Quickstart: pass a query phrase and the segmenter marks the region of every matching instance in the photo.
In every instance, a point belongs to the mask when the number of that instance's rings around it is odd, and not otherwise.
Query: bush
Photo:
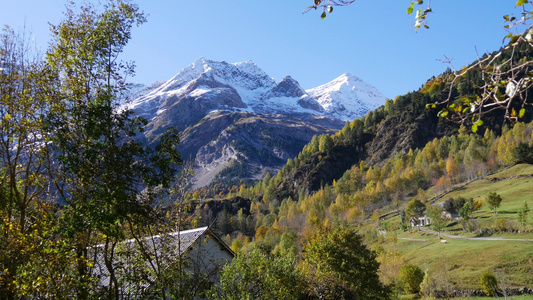
[[[418,293],[420,290],[420,286],[424,278],[424,273],[420,267],[410,264],[402,266],[399,272],[398,278],[403,289],[405,293],[410,294]]]
[[[518,228],[516,221],[508,219],[500,218],[493,221],[493,229],[497,232],[501,233],[508,232],[512,232],[517,231],[517,226]]]
[[[495,276],[492,272],[488,271],[486,271],[480,275],[480,284],[484,293],[488,295],[489,296],[494,296],[496,293],[498,285],[497,280]]]
[[[423,281],[420,286],[421,293],[424,299],[435,299],[435,292],[437,289],[437,283],[429,271],[426,271],[425,274]]]

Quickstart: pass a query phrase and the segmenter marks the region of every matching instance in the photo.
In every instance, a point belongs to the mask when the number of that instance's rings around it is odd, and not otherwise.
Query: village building
[[[161,235],[152,236],[137,240],[133,239],[122,242],[116,248],[115,254],[112,260],[105,256],[104,245],[100,245],[95,248],[93,260],[94,261],[93,274],[98,281],[98,285],[103,289],[108,289],[111,285],[116,286],[121,299],[136,298],[149,292],[157,283],[162,275],[176,280],[176,286],[187,286],[187,288],[199,288],[209,286],[218,282],[220,269],[234,258],[235,254],[209,227],[202,227],[193,229]],[[188,282],[180,285],[179,280]],[[107,266],[111,262],[111,269]],[[113,271],[114,276],[110,276]]]

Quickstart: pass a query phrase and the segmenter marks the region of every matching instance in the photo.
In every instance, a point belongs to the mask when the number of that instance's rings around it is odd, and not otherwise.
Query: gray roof
[[[215,239],[227,250],[233,255],[233,251],[215,234],[207,227],[202,227],[193,229],[166,234],[147,237],[138,240],[143,244],[144,250],[153,260],[156,256],[164,268],[168,267],[168,263],[176,260],[189,249],[202,236],[207,234]],[[113,261],[113,265],[124,272],[127,272],[133,268],[130,264],[132,254],[135,258],[143,255],[139,245],[136,239],[129,239],[117,245]],[[100,244],[93,248],[95,257],[89,257],[94,260],[93,274],[98,278],[98,285],[105,287],[110,285],[110,276],[109,271],[105,265],[104,254],[103,250],[106,245]],[[147,282],[153,282],[154,278],[149,275],[145,278]],[[122,253],[126,257],[130,256],[130,260],[120,258]],[[145,283],[142,287],[146,288],[150,285]],[[122,288],[128,289],[128,286]]]

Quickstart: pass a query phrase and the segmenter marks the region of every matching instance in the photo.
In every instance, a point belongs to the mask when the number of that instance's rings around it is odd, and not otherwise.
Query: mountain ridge
[[[363,116],[370,110],[383,104],[386,98],[376,89],[355,75],[345,73],[327,84],[305,91],[296,80],[289,75],[277,82],[251,61],[232,63],[216,61],[200,58],[180,71],[169,80],[157,82],[147,87],[137,87],[138,91],[133,94],[134,100],[122,106],[149,121],[144,129],[144,137],[149,144],[155,143],[166,129],[172,126],[181,132],[181,142],[178,148],[184,157],[194,160],[197,167],[196,188],[212,183],[215,179],[225,181],[230,180],[217,175],[236,172],[221,172],[228,168],[238,168],[238,175],[231,180],[256,179],[269,170],[273,173],[280,169],[288,159],[295,156],[314,135],[332,134],[341,129],[346,121]]]
[[[228,107],[241,111],[261,113],[283,113],[290,112],[295,113],[324,115],[344,121],[349,121],[363,116],[368,111],[383,105],[386,98],[375,88],[358,77],[349,73],[345,73],[331,81],[315,88],[304,90],[295,79],[288,75],[279,82],[271,78],[254,63],[250,61],[235,63],[220,62],[200,58],[179,72],[167,81],[160,81],[148,91],[138,95],[134,100],[125,106],[149,120],[157,115],[156,106],[163,105],[162,101],[170,96],[192,93],[193,96],[213,96],[212,93],[224,93],[233,94],[235,99],[241,98],[234,103],[227,103]]]

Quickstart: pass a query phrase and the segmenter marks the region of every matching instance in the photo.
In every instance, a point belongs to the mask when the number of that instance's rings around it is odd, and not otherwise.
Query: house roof
[[[208,235],[216,240],[226,250],[233,256],[235,256],[234,252],[215,234],[206,226],[167,234],[150,236],[141,239],[140,242],[144,244],[145,249],[151,256],[160,258],[159,260],[164,261],[174,256],[179,256],[185,253],[201,236]],[[101,244],[93,248],[95,256],[94,259],[94,267],[93,272],[99,279],[100,286],[109,286],[110,282],[109,271],[105,265],[104,252],[97,249],[104,249],[105,245]],[[129,239],[116,246],[124,253],[135,253],[140,254],[139,249],[139,243],[134,239]],[[121,266],[123,268],[128,268],[128,263],[115,256],[112,264]],[[149,278],[151,282],[153,278]]]

